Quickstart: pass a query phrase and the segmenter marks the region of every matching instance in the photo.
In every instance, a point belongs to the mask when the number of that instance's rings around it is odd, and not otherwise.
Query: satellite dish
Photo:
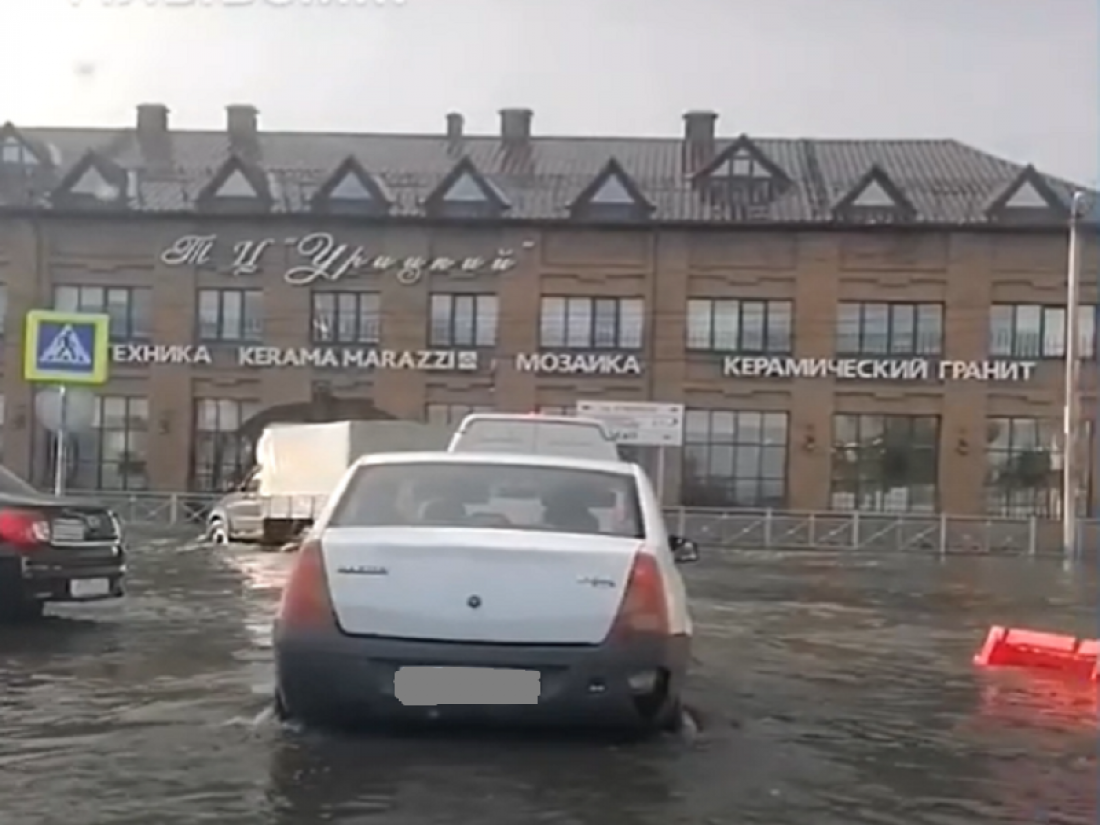
[[[91,391],[81,388],[67,388],[49,387],[38,392],[35,399],[35,409],[38,420],[45,428],[53,432],[57,432],[63,429],[67,432],[76,432],[90,429],[95,423],[97,407],[97,396]]]

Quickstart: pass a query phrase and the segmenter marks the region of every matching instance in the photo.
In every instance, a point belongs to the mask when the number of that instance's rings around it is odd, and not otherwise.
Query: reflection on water
[[[135,553],[133,594],[125,604],[64,608],[61,617],[33,629],[0,631],[0,784],[4,825],[72,823],[74,806],[96,804],[82,819],[106,825],[196,822],[313,825],[317,823],[576,823],[612,825],[759,823],[763,825],[960,825],[1092,822],[1096,808],[1096,687],[1042,674],[974,670],[969,660],[991,623],[1038,627],[1069,633],[1090,633],[1097,599],[1095,571],[1065,573],[1054,565],[994,559],[846,558],[811,555],[746,554],[708,559],[690,572],[699,638],[689,700],[701,710],[705,728],[692,742],[671,737],[633,746],[575,739],[475,734],[348,739],[281,727],[270,717],[270,619],[292,556],[236,549],[148,546]]]

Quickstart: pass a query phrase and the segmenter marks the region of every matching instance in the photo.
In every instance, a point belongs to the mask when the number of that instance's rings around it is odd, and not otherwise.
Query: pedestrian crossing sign
[[[109,315],[61,312],[46,310],[33,310],[27,314],[24,332],[24,379],[32,383],[48,383],[62,385],[102,385],[108,380],[110,361],[109,332]]]

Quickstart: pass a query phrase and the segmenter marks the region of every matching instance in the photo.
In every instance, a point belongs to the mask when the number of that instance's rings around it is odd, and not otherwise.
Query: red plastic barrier
[[[975,665],[993,667],[1014,667],[1056,670],[1096,681],[1100,680],[1100,665],[1097,658],[1100,653],[1100,641],[1056,634],[994,626],[990,630],[982,647],[974,659]]]

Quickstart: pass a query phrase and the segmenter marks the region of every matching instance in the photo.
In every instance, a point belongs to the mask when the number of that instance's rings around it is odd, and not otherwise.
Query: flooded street
[[[1013,673],[976,672],[969,662],[990,623],[1004,623],[1094,636],[1098,585],[1094,570],[1066,573],[1056,563],[982,558],[848,558],[811,554],[711,555],[689,572],[697,626],[696,665],[689,698],[703,725],[697,736],[628,746],[586,741],[463,736],[350,739],[283,728],[270,717],[271,669],[267,629],[290,557],[153,542],[134,553],[131,595],[124,605],[55,610],[56,618],[34,629],[0,631],[0,787],[4,825],[196,823],[286,825],[326,823],[640,825],[759,823],[763,825],[994,825],[1094,822],[1097,803],[1095,688]]]

